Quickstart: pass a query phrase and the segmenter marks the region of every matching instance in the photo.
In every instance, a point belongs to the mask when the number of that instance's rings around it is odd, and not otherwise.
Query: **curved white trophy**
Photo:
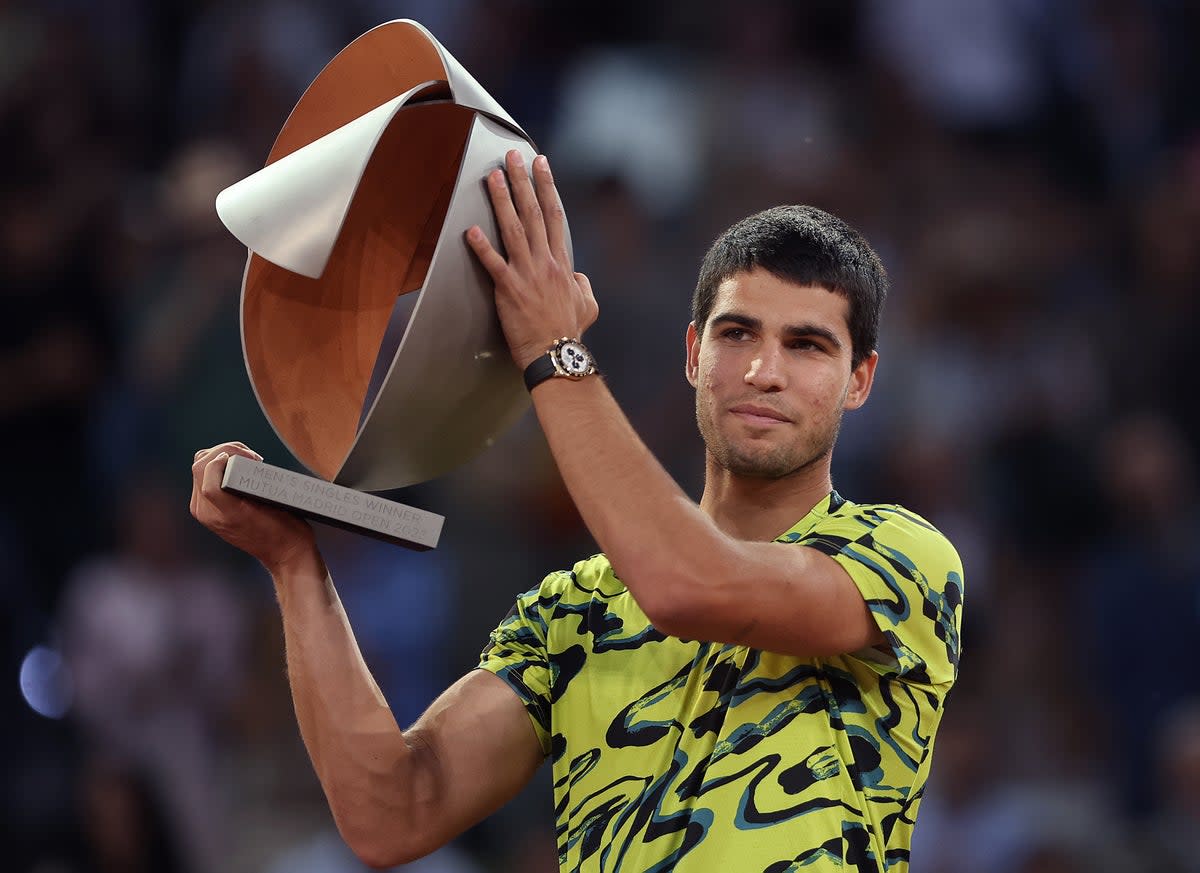
[[[242,339],[246,367],[261,408],[286,447],[308,469],[351,503],[358,492],[394,489],[432,479],[472,459],[528,407],[528,397],[502,336],[494,308],[492,282],[464,241],[465,229],[478,223],[498,249],[501,243],[483,180],[511,148],[521,151],[530,167],[536,150],[527,134],[423,26],[407,19],[374,27],[340,52],[309,86],[283,127],[263,169],[220,193],[215,204],[222,222],[250,251],[241,289]],[[318,518],[405,542],[361,523],[346,506],[335,519],[275,496],[275,500]],[[225,486],[238,490],[236,477],[249,475],[250,466],[236,459]],[[266,497],[267,484],[259,482],[256,496]]]

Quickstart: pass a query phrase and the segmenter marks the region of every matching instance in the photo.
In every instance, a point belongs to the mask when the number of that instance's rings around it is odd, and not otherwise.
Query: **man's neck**
[[[711,456],[707,457],[705,484],[700,506],[724,532],[739,539],[755,541],[769,541],[780,535],[810,511],[832,491],[829,455],[782,479],[765,479],[735,475],[715,464]]]

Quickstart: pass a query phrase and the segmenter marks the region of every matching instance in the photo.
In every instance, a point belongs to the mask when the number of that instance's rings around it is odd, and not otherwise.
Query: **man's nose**
[[[762,391],[773,391],[782,390],[786,385],[786,376],[780,354],[776,349],[762,349],[754,356],[744,377],[744,381]]]

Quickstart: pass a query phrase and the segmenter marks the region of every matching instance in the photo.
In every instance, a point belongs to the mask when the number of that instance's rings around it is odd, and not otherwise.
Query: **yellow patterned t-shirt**
[[[833,492],[778,540],[814,548],[836,559],[855,581],[890,646],[890,656],[877,649],[838,657],[807,659],[740,646],[678,639],[656,631],[602,554],[578,563],[571,572],[556,572],[518,599],[513,611],[492,634],[479,664],[508,683],[524,703],[552,768],[561,871],[701,873],[812,871],[907,871],[911,835],[945,698],[957,674],[963,585],[960,560],[948,540],[923,519],[895,505],[854,505]]]

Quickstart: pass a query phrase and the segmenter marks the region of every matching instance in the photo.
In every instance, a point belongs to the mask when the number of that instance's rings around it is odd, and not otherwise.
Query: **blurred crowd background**
[[[293,722],[272,588],[262,569],[200,528],[187,513],[193,451],[235,437],[282,465],[294,464],[258,411],[242,366],[237,304],[244,251],[218,223],[212,202],[219,189],[259,168],[297,96],[335,52],[372,25],[401,16],[421,20],[530,132],[554,163],[574,236],[577,266],[590,274],[602,312],[588,339],[636,428],[689,493],[699,496],[702,454],[683,371],[683,339],[698,260],[713,237],[739,217],[782,202],[808,202],[842,215],[870,238],[892,274],[876,389],[867,408],[848,417],[835,460],[835,486],[851,500],[901,502],[931,519],[959,546],[967,572],[962,678],[950,698],[913,851],[912,873],[1112,873],[1200,871],[1200,640],[1200,405],[1193,379],[1200,330],[1200,5],[1194,0],[574,0],[196,0],[0,0],[0,556],[0,868],[41,873],[337,873],[361,869],[338,839]],[[443,479],[390,496],[448,516],[441,549],[422,555],[323,530],[321,537],[366,656],[403,725],[466,669],[517,593],[595,549],[565,494],[531,415],[481,458]],[[545,772],[522,797],[414,870],[476,873],[556,870],[549,780]]]

